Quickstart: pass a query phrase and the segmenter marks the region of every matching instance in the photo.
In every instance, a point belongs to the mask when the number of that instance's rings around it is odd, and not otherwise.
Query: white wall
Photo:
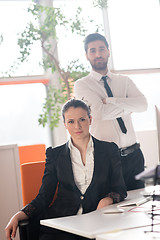
[[[143,152],[145,160],[145,165],[148,167],[146,168],[150,168],[158,164],[159,162],[158,145],[157,131],[155,130],[149,130],[147,131],[140,131],[136,132],[137,138],[141,145],[141,149]]]

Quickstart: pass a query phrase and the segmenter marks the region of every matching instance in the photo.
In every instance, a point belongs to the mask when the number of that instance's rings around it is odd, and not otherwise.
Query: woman
[[[68,216],[86,213],[93,211],[123,200],[126,196],[126,190],[122,174],[119,152],[117,144],[100,141],[91,136],[89,132],[89,128],[92,120],[90,113],[90,110],[84,102],[79,100],[71,99],[63,106],[62,113],[64,124],[71,137],[69,141],[65,144],[54,148],[51,147],[46,150],[46,165],[41,187],[39,193],[35,199],[12,217],[6,228],[6,236],[8,240],[15,236],[16,231],[19,221],[24,219],[33,218],[43,214],[43,218],[51,218]],[[42,226],[40,233],[39,240],[48,240],[53,239],[58,240],[85,239],[75,235]],[[56,200],[50,208],[49,206],[52,200],[58,184],[58,192]]]

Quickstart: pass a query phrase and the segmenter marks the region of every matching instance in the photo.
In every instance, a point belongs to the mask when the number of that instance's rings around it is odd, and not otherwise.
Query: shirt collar
[[[71,137],[70,138],[68,142],[68,146],[71,152],[74,148],[75,150],[75,147],[72,142]],[[94,146],[93,143],[93,141],[91,136],[90,134],[90,139],[89,140],[87,148],[88,146],[89,148]]]
[[[91,70],[90,74],[91,78],[99,82],[101,80],[102,76],[105,76],[93,70]],[[111,79],[111,73],[108,69],[108,71],[106,75]]]

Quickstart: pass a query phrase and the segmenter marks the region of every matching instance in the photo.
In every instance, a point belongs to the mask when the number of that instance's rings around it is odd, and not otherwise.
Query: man
[[[138,189],[144,187],[144,183],[140,181],[135,181],[135,175],[143,171],[144,169],[144,158],[139,145],[136,141],[136,135],[132,124],[131,113],[134,112],[144,112],[147,108],[147,103],[146,99],[129,77],[111,73],[108,68],[108,59],[110,55],[109,47],[105,37],[98,33],[94,33],[87,36],[84,43],[87,60],[91,63],[92,69],[89,75],[76,81],[74,87],[74,94],[76,98],[84,100],[91,108],[92,118],[91,133],[96,139],[107,141],[114,142],[119,146],[123,171],[124,179],[128,190]]]

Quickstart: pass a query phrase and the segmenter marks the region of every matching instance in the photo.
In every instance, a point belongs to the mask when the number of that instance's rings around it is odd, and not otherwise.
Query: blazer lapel
[[[89,185],[88,189],[92,187],[99,177],[102,173],[102,168],[105,156],[105,151],[103,149],[101,144],[99,144],[99,140],[98,142],[94,137],[92,137],[94,145],[94,168],[92,180],[90,185]]]
[[[79,190],[75,183],[74,178],[73,172],[71,159],[70,154],[70,150],[68,146],[68,141],[64,146],[64,151],[61,151],[61,155],[59,156],[61,159],[61,163],[63,167],[64,170],[66,170],[62,173],[64,173],[64,176],[63,176],[66,180],[67,181],[75,188],[79,191]]]

